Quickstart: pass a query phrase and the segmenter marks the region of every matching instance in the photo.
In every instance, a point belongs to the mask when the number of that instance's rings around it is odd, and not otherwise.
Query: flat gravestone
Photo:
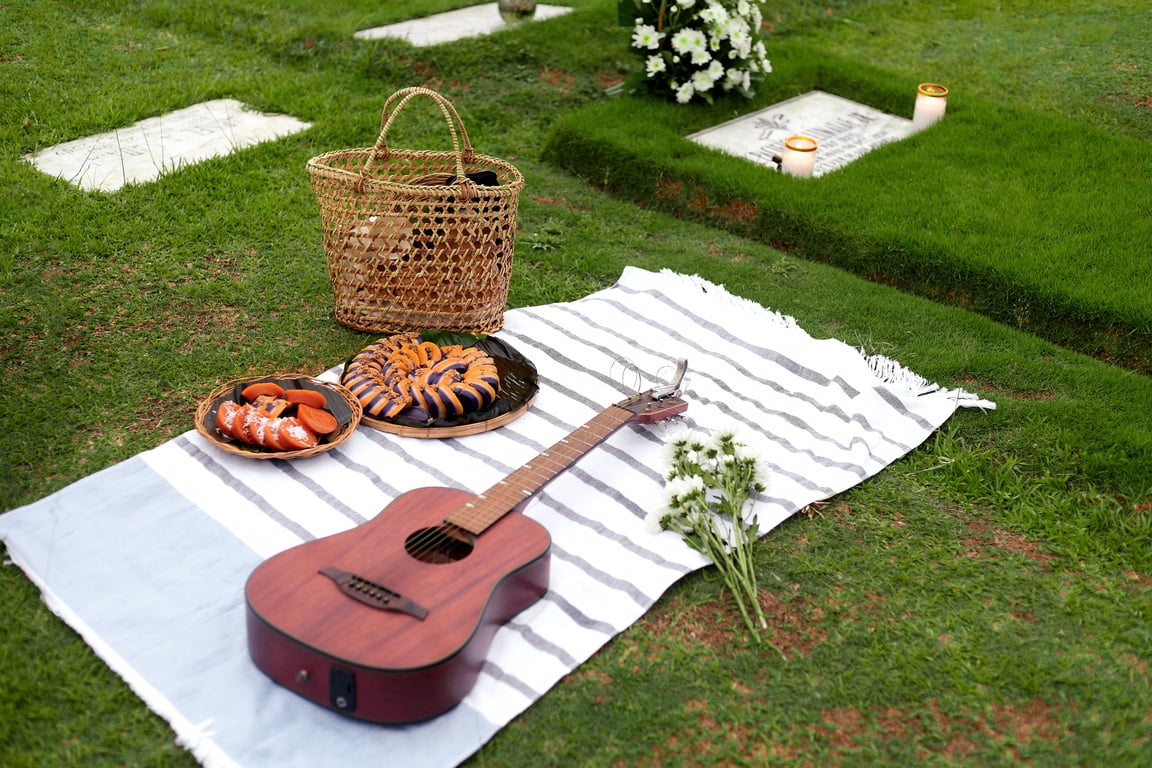
[[[371,40],[389,37],[402,39],[418,47],[428,46],[491,33],[509,26],[501,19],[496,2],[468,7],[384,26],[362,30],[353,34],[354,39]],[[542,20],[566,14],[572,10],[568,7],[538,4],[531,20]]]
[[[227,155],[238,149],[305,130],[310,125],[290,116],[253,112],[239,101],[222,99],[202,103],[157,117],[146,119],[128,127],[42,149],[24,157],[43,172],[61,178],[86,190],[116,191],[127,184],[153,181],[163,173],[211,158]]]
[[[879,146],[909,136],[913,131],[911,120],[889,114],[844,98],[820,91],[813,91],[691,135],[691,140],[774,168],[773,156],[783,155],[785,140],[794,135],[803,135],[815,139],[818,143],[812,175],[819,176],[841,167]]]

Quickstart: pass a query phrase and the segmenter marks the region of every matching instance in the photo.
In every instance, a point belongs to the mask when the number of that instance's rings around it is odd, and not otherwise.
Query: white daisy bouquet
[[[697,430],[687,430],[671,438],[665,447],[668,467],[665,477],[665,508],[650,514],[647,521],[650,531],[670,530],[679,533],[688,545],[710,558],[717,567],[737,603],[743,619],[755,637],[767,626],[758,598],[758,589],[751,548],[758,538],[757,518],[751,511],[757,495],[766,488],[761,458],[731,428],[711,434]]]
[[[699,99],[712,103],[714,93],[735,91],[749,97],[753,94],[752,83],[772,71],[761,34],[762,16],[759,0],[619,0],[620,23],[633,28],[630,49],[644,59],[644,72],[633,77],[628,85],[633,88],[643,87],[655,94],[675,99],[679,104]]]

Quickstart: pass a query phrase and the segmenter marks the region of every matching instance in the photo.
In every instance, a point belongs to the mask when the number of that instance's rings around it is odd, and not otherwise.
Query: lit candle
[[[948,89],[941,85],[929,83],[919,84],[915,105],[913,120],[913,130],[919,131],[933,124],[943,117],[946,108]]]
[[[789,137],[785,142],[785,150],[781,160],[781,171],[787,174],[798,177],[810,177],[813,171],[818,143],[814,139],[800,135]]]

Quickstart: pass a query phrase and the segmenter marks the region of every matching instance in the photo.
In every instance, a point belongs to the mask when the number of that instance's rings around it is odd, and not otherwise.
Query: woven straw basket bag
[[[324,245],[334,297],[336,320],[358,330],[385,334],[436,329],[478,334],[491,333],[501,328],[511,274],[519,193],[525,183],[521,172],[505,161],[475,153],[457,111],[445,97],[429,89],[416,87],[396,91],[383,106],[380,135],[374,147],[329,152],[311,159],[307,166],[320,209]],[[451,133],[453,151],[394,150],[387,145],[387,134],[408,101],[418,96],[430,98],[439,106]]]

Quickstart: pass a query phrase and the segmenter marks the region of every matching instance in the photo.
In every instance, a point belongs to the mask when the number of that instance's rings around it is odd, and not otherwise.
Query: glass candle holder
[[[913,119],[913,130],[920,131],[941,119],[944,115],[946,109],[948,90],[945,86],[932,83],[919,84],[915,105]]]
[[[805,178],[812,176],[818,145],[816,140],[806,136],[796,135],[785,140],[785,148],[781,161],[781,171],[792,176]]]
[[[497,0],[498,11],[501,18],[506,24],[513,25],[529,20],[534,16],[537,4],[536,0]]]

